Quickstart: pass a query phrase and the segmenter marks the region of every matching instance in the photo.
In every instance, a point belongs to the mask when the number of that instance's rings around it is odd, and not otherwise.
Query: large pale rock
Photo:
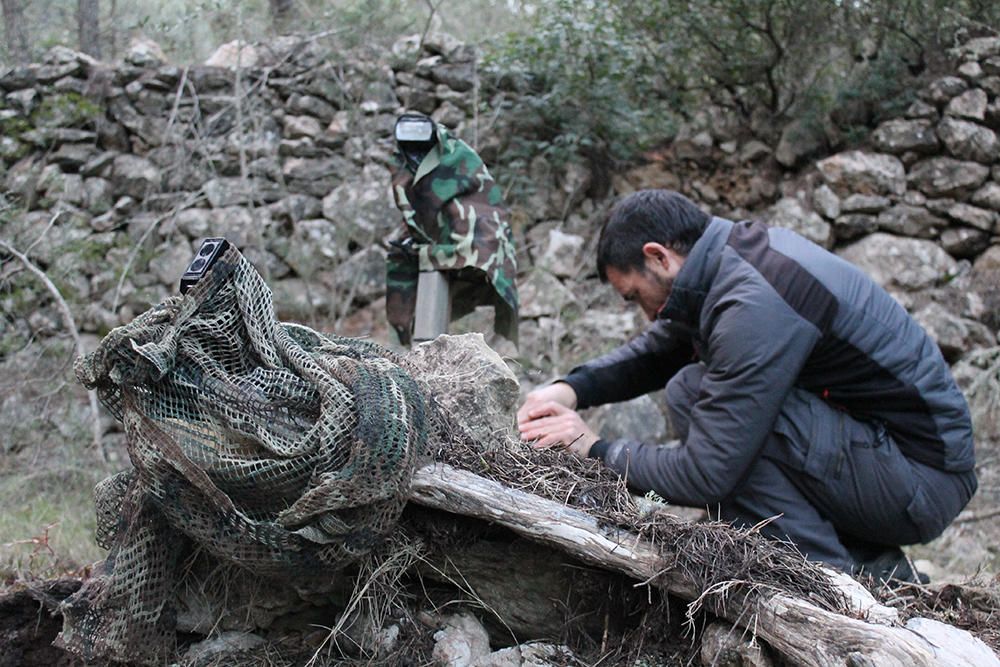
[[[470,614],[464,613],[445,617],[442,621],[443,627],[434,634],[435,645],[431,654],[438,667],[473,667],[478,659],[486,657],[490,654],[489,638],[487,633],[480,622]]]
[[[159,66],[167,62],[167,58],[158,43],[144,36],[138,36],[131,41],[125,55],[125,61],[130,64],[139,67],[146,67],[150,68]]]
[[[666,417],[656,399],[647,394],[626,402],[610,404],[596,409],[590,417],[590,421],[601,438],[608,440],[627,438],[643,442],[660,443],[665,442],[670,436]]]
[[[576,276],[582,267],[582,255],[585,239],[581,236],[564,233],[556,228],[549,232],[548,241],[545,251],[537,262],[538,266],[547,270],[558,277],[569,278]]]
[[[157,279],[163,285],[176,288],[183,273],[193,258],[193,253],[187,245],[167,242],[157,247],[149,263],[149,270]]]
[[[922,153],[932,153],[939,148],[938,138],[935,134],[933,124],[927,120],[912,120],[897,119],[884,122],[878,126],[872,135],[872,141],[874,146],[881,151],[897,155],[910,151]]]
[[[989,175],[989,168],[975,162],[961,161],[948,157],[936,157],[916,163],[910,170],[907,179],[916,188],[926,195],[932,197],[959,195],[979,187]]]
[[[988,164],[996,161],[1000,153],[1000,144],[995,133],[988,128],[972,122],[946,117],[938,124],[937,133],[951,155],[962,160],[969,160]]]
[[[954,314],[938,303],[930,303],[913,315],[914,319],[928,332],[938,345],[948,362],[954,362],[964,353],[975,348],[987,347],[995,343],[995,338],[988,328],[982,324],[973,320],[966,319]]]
[[[953,76],[946,76],[935,80],[929,84],[925,89],[920,92],[920,97],[926,101],[931,102],[940,106],[948,102],[954,97],[958,96],[968,88],[968,84],[961,78]]]
[[[975,205],[996,211],[1000,211],[1000,184],[993,182],[989,182],[972,194],[970,201]]]
[[[331,270],[340,264],[347,256],[346,244],[339,240],[336,225],[325,219],[302,220],[296,224],[287,248],[282,258],[300,277],[308,279],[320,271]]]
[[[515,429],[515,415],[519,400],[519,382],[501,357],[487,345],[481,333],[469,333],[456,336],[444,335],[415,347],[407,357],[417,379],[426,382],[444,414],[474,416],[460,420],[471,436],[488,449],[506,448],[519,441]]]
[[[526,280],[519,280],[520,318],[532,318],[546,316],[557,316],[564,313],[566,309],[574,307],[579,309],[579,304],[575,295],[559,280],[549,272],[543,269],[536,268],[531,271]]]
[[[840,199],[825,183],[814,190],[812,200],[813,208],[827,219],[831,220],[836,218],[840,215],[841,209],[841,203]]]
[[[901,161],[893,155],[868,153],[861,151],[849,151],[834,155],[817,163],[818,168],[826,181],[837,194],[844,196],[854,193],[867,194],[885,194],[902,195],[906,189],[905,169]]]
[[[346,297],[351,297],[354,302],[370,303],[385,294],[386,250],[380,246],[375,245],[364,249],[356,253],[335,268],[333,272],[333,277],[335,284],[331,286]],[[341,304],[343,308],[347,310],[347,304]]]
[[[775,158],[779,163],[788,168],[793,168],[809,157],[817,154],[826,147],[826,136],[822,127],[813,122],[803,121],[793,121],[784,128],[775,151]]]
[[[345,237],[361,245],[368,245],[384,237],[393,229],[403,224],[401,215],[392,202],[389,183],[391,179],[388,169],[378,164],[367,164],[358,174],[357,172],[335,188],[322,201],[322,211],[325,218],[335,223]]]
[[[1000,441],[1000,403],[997,398],[1000,394],[1000,346],[971,352],[952,368],[954,378],[966,397],[972,417],[974,431],[978,441]]]
[[[255,46],[235,39],[218,47],[203,64],[213,67],[223,67],[231,69],[239,68],[249,68],[257,66],[260,59],[260,54]]]
[[[854,194],[844,199],[841,204],[842,211],[845,213],[878,213],[888,208],[891,204],[891,200],[887,197],[875,195]]]
[[[990,234],[982,230],[963,227],[952,227],[942,232],[939,241],[942,247],[950,255],[957,258],[973,258],[983,251],[989,245]]]
[[[302,138],[315,139],[322,133],[324,129],[319,120],[310,116],[306,116],[286,115],[283,120],[284,137],[291,139]]]
[[[978,60],[987,58],[993,56],[1000,55],[1000,37],[984,37],[974,38],[964,43],[957,49],[960,54],[971,60]]]
[[[222,208],[253,203],[262,203],[275,201],[281,198],[282,194],[277,185],[265,178],[220,177],[207,180],[201,187],[212,208]]]
[[[947,215],[954,220],[987,232],[992,232],[995,230],[998,217],[998,212],[980,208],[959,202],[954,204],[947,209]]]
[[[838,216],[833,222],[833,227],[836,238],[847,240],[854,239],[864,235],[870,234],[878,229],[878,217],[874,215],[868,214],[857,213],[855,214],[847,214]]]
[[[942,228],[947,227],[947,221],[929,212],[926,208],[904,204],[898,204],[878,215],[877,224],[880,229],[904,236],[931,238],[936,236]]]
[[[965,92],[951,100],[948,104],[945,111],[947,115],[974,120],[984,120],[986,108],[988,101],[988,97],[986,92],[978,87]]]
[[[149,160],[135,155],[121,154],[115,157],[112,172],[112,181],[116,196],[128,195],[138,200],[143,200],[149,195],[157,191],[160,187],[162,174]]]
[[[841,257],[862,269],[880,285],[887,288],[897,288],[907,291],[916,291],[928,288],[946,280],[955,274],[958,263],[935,243],[925,240],[902,238],[879,232],[871,235],[837,252]]]
[[[793,230],[817,244],[827,248],[831,247],[833,242],[832,226],[815,212],[807,210],[797,198],[787,197],[780,200],[772,208],[768,217],[769,225],[788,228]]]

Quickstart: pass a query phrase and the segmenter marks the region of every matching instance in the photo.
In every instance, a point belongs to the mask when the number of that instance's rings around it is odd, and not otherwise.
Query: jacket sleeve
[[[581,409],[607,403],[623,401],[663,388],[669,379],[682,367],[692,361],[693,351],[689,334],[665,320],[656,320],[641,334],[627,343],[600,357],[575,368],[562,380],[574,388],[577,396],[577,408]]]
[[[802,318],[767,285],[733,290],[712,308],[706,367],[698,395],[692,407],[687,438],[679,447],[671,448],[620,440],[609,444],[604,455],[605,463],[627,478],[631,486],[642,490],[653,490],[672,503],[697,506],[717,503],[729,495],[741,481],[758,455],[792,386],[821,333],[807,320]]]

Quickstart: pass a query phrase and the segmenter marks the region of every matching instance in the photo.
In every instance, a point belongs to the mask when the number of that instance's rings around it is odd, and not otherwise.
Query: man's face
[[[610,266],[605,269],[608,281],[617,292],[627,301],[635,303],[640,307],[649,320],[653,321],[669,297],[673,283],[685,258],[671,249],[659,244],[647,243],[644,247],[645,265],[642,269],[622,271]]]

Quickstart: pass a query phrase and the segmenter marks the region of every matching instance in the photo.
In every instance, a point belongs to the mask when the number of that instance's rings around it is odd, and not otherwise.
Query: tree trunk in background
[[[24,0],[0,0],[0,4],[2,4],[6,45],[10,57],[13,61],[21,63],[28,62],[30,58],[25,30],[24,11]]]
[[[269,0],[270,10],[274,31],[278,34],[285,34],[289,31],[290,25],[296,13],[294,5],[296,0]]]
[[[77,13],[79,40],[79,47],[81,51],[96,58],[101,58],[101,51],[99,21],[99,0],[78,0],[78,9]]]
[[[118,53],[118,29],[117,22],[118,18],[117,7],[117,0],[111,0],[109,12],[108,43],[110,52],[109,56],[111,60],[117,59]]]

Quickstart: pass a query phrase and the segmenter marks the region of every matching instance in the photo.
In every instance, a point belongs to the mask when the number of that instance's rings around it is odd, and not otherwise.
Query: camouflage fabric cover
[[[510,340],[517,342],[518,297],[515,279],[517,270],[511,229],[500,189],[475,151],[464,142],[451,136],[445,128],[437,124],[437,143],[414,172],[401,160],[391,179],[395,203],[403,215],[406,231],[413,244],[407,248],[391,247],[387,264],[387,319],[403,345],[410,343],[415,311],[418,271],[447,271],[451,280],[452,320],[461,317],[480,305],[494,305],[496,331]]]
[[[393,527],[404,505],[416,460],[427,449],[428,415],[424,393],[393,353],[372,343],[325,335],[275,319],[270,291],[255,269],[232,247],[184,297],[172,297],[107,335],[95,352],[76,361],[77,376],[85,386],[97,389],[104,405],[123,422],[132,469],[107,480],[97,487],[98,542],[110,552],[81,590],[63,603],[64,627],[58,643],[85,659],[165,664],[175,639],[173,595],[185,582],[184,560],[197,550],[260,576],[321,592],[331,582],[333,572],[369,553]]]

